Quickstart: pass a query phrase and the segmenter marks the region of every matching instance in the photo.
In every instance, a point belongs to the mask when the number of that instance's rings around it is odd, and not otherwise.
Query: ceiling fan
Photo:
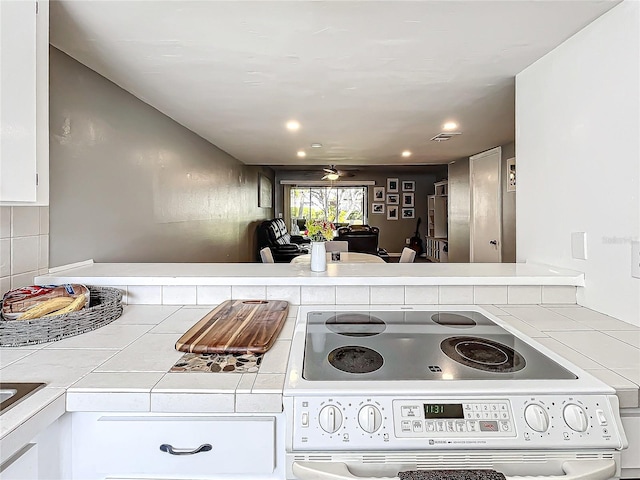
[[[353,174],[345,171],[339,170],[334,166],[336,165],[332,165],[327,168],[322,168],[325,173],[321,180],[329,180],[333,181],[338,179],[343,176],[353,176]]]

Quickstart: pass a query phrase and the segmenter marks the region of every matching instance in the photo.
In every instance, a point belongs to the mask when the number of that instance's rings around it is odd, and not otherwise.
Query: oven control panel
[[[620,422],[616,397],[607,395],[522,395],[505,397],[443,398],[401,398],[385,396],[369,397],[346,396],[324,397],[285,397],[285,412],[288,418],[291,446],[292,450],[356,450],[393,449],[520,448],[598,448],[621,449],[625,442],[619,430]]]
[[[510,401],[505,398],[495,400],[482,400],[459,402],[448,400],[444,401],[426,400],[397,400],[393,402],[394,432],[397,438],[450,438],[506,436],[511,437],[516,436],[513,420],[513,416]]]

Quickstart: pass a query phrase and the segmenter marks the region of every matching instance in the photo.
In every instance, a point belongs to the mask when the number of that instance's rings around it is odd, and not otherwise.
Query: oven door
[[[330,460],[325,454],[321,461],[303,460],[297,455],[288,458],[288,478],[300,480],[398,480],[398,472],[420,470],[476,470],[480,469],[493,470],[503,473],[507,480],[571,480],[605,480],[620,477],[619,452],[592,453],[578,452],[528,452],[524,453],[498,452],[491,452],[481,458],[470,452],[458,452],[445,458],[416,461],[410,454],[400,458],[391,458],[385,459],[386,455],[375,455],[355,461],[354,457],[348,454],[334,454]],[[321,456],[304,455],[308,458],[321,458]]]

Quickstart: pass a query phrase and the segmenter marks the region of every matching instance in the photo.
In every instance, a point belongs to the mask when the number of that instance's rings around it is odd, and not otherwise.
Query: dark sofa
[[[378,250],[379,228],[374,226],[362,225],[352,225],[354,226],[340,227],[338,230],[338,236],[334,240],[344,241],[348,242],[350,252],[355,252],[366,253],[374,255],[378,255]]]
[[[309,250],[310,239],[297,235],[290,235],[282,217],[264,221],[258,226],[257,232],[258,238],[258,251],[265,247],[269,247],[273,255],[275,262],[282,263],[286,263],[291,261],[295,257],[302,254],[307,254]]]

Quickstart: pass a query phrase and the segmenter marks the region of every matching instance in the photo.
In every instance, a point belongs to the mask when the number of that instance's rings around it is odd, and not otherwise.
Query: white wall
[[[516,78],[517,238],[517,261],[541,262],[582,271],[586,273],[586,287],[578,293],[578,302],[587,307],[640,326],[640,280],[631,277],[631,240],[640,240],[640,26],[640,3],[635,0],[626,0],[519,74]],[[587,232],[588,260],[573,260],[571,253],[571,232]]]

